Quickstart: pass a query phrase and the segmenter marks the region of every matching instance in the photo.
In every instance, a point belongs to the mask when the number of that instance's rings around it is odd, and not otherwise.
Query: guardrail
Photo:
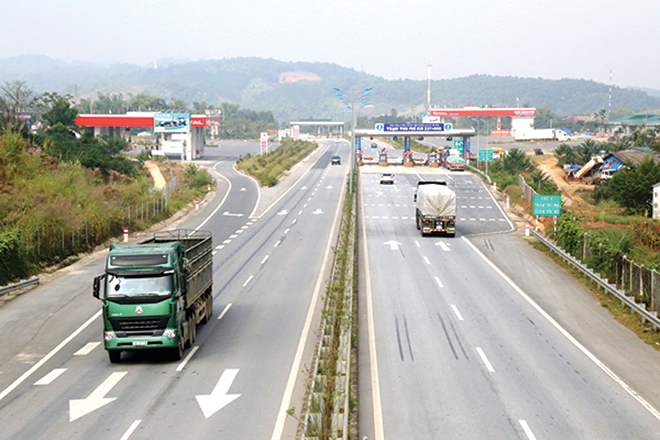
[[[563,250],[536,230],[531,230],[532,234],[553,251],[563,258],[567,262],[577,268],[602,288],[620,301],[622,305],[629,307],[633,311],[639,314],[643,323],[650,322],[655,330],[660,329],[660,320],[656,311],[647,311],[645,304],[636,302],[634,296],[627,296],[625,290],[616,289],[616,285],[610,284],[607,279],[602,279],[599,273],[595,272],[580,261]]]
[[[0,288],[0,296],[18,289],[35,285],[39,285],[39,277],[34,276],[26,280],[22,280],[17,283],[8,285]]]
[[[490,185],[492,183],[491,180],[490,176],[489,176],[482,171],[468,164],[466,164],[466,168],[470,168],[471,170],[480,174],[485,177]]]

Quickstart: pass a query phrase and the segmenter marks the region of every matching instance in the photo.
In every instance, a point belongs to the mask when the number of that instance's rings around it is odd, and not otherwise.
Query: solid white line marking
[[[251,275],[246,281],[243,285],[244,288],[253,278],[253,275]]]
[[[177,373],[183,370],[185,366],[199,348],[198,346],[194,346],[189,353],[179,365],[176,369]]]
[[[262,261],[261,262],[262,265],[268,260],[269,256],[270,255],[266,255]]]
[[[365,284],[366,290],[368,335],[370,374],[372,393],[372,408],[375,433],[374,432],[375,440],[384,440],[384,435],[383,418],[382,411],[378,371],[378,365],[376,345],[376,337],[373,313],[373,303],[371,287],[370,269],[367,240],[366,227],[365,222],[362,222],[362,234],[364,246]]]
[[[642,397],[608,367],[587,349],[556,321],[521,289],[507,276],[501,271],[472,243],[464,237],[461,237],[472,249],[522,297],[562,334],[576,347],[635,399],[655,417],[660,421],[660,412]]]
[[[425,255],[423,258],[425,262],[427,265],[431,265],[430,261],[429,260]]]
[[[440,288],[444,288],[444,286],[440,279],[439,279],[436,275],[435,280],[439,286]]]
[[[494,368],[485,355],[484,351],[479,347],[477,347],[476,350],[478,353],[489,372],[493,373],[494,372]]]
[[[232,305],[233,304],[229,303],[227,305],[218,317],[217,320],[221,320],[225,315],[228,311]]]
[[[39,368],[62,349],[67,344],[88,326],[97,318],[101,316],[102,310],[100,310],[96,313],[56,347],[16,380],[8,387],[0,393],[0,401],[23,382]]]
[[[82,347],[81,349],[74,353],[74,356],[83,356],[88,354],[95,348],[100,345],[100,342],[91,342]]]
[[[281,440],[287,415],[287,410],[290,406],[294,385],[299,372],[305,345],[307,340],[313,317],[324,281],[324,271],[321,269],[302,331],[283,397],[279,408],[275,427],[270,440]],[[332,227],[331,227],[321,268],[326,268],[332,247],[332,240],[335,235],[344,199],[343,191],[337,206]],[[346,187],[348,173],[345,175],[342,187]],[[381,440],[383,437],[376,437],[376,440]]]
[[[67,370],[66,368],[58,368],[53,370],[49,373],[36,382],[33,384],[37,386],[44,385],[48,385]]]
[[[131,425],[129,428],[120,439],[121,440],[128,440],[129,438],[136,429],[141,422],[141,420],[135,420]]]
[[[534,434],[529,426],[525,420],[518,420],[521,425],[523,429],[529,440],[536,440],[536,438]]]
[[[451,305],[451,306],[457,317],[460,321],[463,321],[463,318],[457,307],[455,305]]]
[[[274,247],[278,247],[281,242],[281,240],[278,240],[274,245]]]

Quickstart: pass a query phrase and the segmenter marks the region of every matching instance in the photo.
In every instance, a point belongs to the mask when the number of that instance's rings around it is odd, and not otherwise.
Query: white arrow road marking
[[[217,383],[210,395],[197,395],[195,396],[202,411],[205,417],[208,418],[221,409],[242,395],[240,394],[227,394],[231,385],[238,373],[240,369],[226,369]]]
[[[275,215],[281,216],[285,215],[289,212],[287,210],[283,210],[279,212]]]
[[[312,212],[312,214],[317,215],[321,214],[324,212],[319,208],[317,209],[316,210]]]
[[[100,345],[100,342],[91,342],[82,347],[81,349],[74,353],[74,356],[81,356],[89,354],[93,349]]]
[[[449,245],[447,243],[440,241],[434,244],[437,246],[441,246],[444,252],[445,251],[450,251]]]
[[[43,385],[47,385],[53,382],[53,381],[67,370],[66,368],[59,368],[53,370],[42,378],[33,384],[38,386]]]
[[[92,412],[117,399],[115,398],[106,398],[104,397],[128,372],[114,372],[85,399],[74,399],[69,401],[69,410],[70,422],[71,422]]]
[[[223,215],[224,216],[238,217],[242,217],[244,215],[240,213],[236,213],[224,212]]]
[[[386,245],[389,245],[391,250],[398,250],[398,246],[402,244],[393,240],[383,243]]]

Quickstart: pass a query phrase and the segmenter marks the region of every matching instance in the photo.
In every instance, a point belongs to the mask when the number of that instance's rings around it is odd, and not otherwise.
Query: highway
[[[537,253],[530,248],[522,251],[508,232],[513,228],[481,181],[471,174],[416,168],[389,167],[386,171],[395,173],[395,185],[379,185],[378,167],[361,168],[362,236],[360,294],[360,435],[372,439],[424,438],[519,439],[584,439],[658,438],[660,415],[638,392],[649,394],[638,379],[636,391],[541,308],[497,266],[507,265],[508,257],[525,258],[524,253]],[[421,237],[414,224],[413,194],[417,180],[445,180],[458,196],[457,237]],[[522,269],[529,284],[557,296],[563,287],[547,277],[554,267],[519,263],[505,269],[510,273]],[[648,347],[645,353],[656,366],[660,365],[657,353]],[[597,338],[589,343],[605,353]],[[586,322],[595,319],[587,313],[581,318]]]
[[[231,169],[239,154],[258,151],[258,143],[223,142],[219,148],[207,148],[204,166],[208,167],[218,183],[215,195],[174,227],[212,231],[214,239],[214,319],[199,328],[195,345],[184,354],[184,360],[174,363],[161,354],[151,352],[125,353],[120,364],[111,364],[101,342],[100,303],[91,296],[92,277],[103,272],[103,251],[86,258],[51,281],[0,307],[0,331],[6,336],[0,347],[0,414],[1,438],[32,439],[112,439],[187,438],[266,439],[293,438],[298,423],[284,411],[302,400],[305,364],[312,358],[324,276],[337,226],[338,208],[347,171],[348,143],[329,141],[293,170],[286,184],[274,191],[259,191],[255,182]],[[342,155],[342,166],[330,166],[331,155]]]
[[[610,318],[586,289],[523,240],[484,184],[470,173],[424,168],[364,166],[360,168],[359,355],[359,439],[445,438],[476,439],[658,438],[660,395],[660,355]],[[102,272],[106,251],[98,251],[54,275],[45,275],[46,283],[0,306],[0,412],[1,438],[126,440],[162,438],[265,439],[294,439],[298,422],[285,412],[294,406],[299,414],[307,369],[313,355],[321,301],[350,154],[347,142],[321,141],[319,148],[275,188],[259,189],[255,181],[232,169],[238,156],[259,151],[257,142],[224,142],[206,149],[206,159],[200,162],[216,180],[216,190],[188,215],[166,227],[211,230],[214,241],[214,319],[199,328],[195,345],[176,363],[157,353],[125,354],[120,364],[111,364],[101,342],[100,303],[90,295],[92,278]],[[443,179],[458,195],[457,237],[421,237],[414,224],[413,194],[417,180]],[[379,185],[379,172],[394,173],[395,185]],[[330,165],[330,157],[339,154],[343,165]]]

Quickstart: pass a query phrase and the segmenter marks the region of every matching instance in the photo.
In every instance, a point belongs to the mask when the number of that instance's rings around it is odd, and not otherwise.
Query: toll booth
[[[428,154],[427,162],[429,167],[439,167],[440,165],[440,156],[438,152],[434,151],[433,151]]]
[[[383,166],[387,167],[388,165],[388,156],[387,151],[384,147],[379,154],[379,166]]]
[[[403,159],[403,163],[404,167],[413,167],[414,163],[412,151],[408,149],[404,151]]]

